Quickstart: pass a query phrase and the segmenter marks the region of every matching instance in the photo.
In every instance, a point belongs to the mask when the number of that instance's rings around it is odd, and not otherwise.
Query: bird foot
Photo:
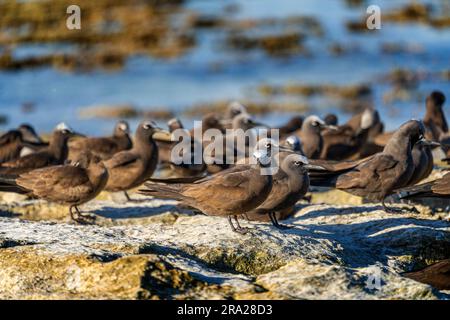
[[[415,207],[411,206],[413,207],[403,207],[403,210],[413,213],[419,214],[420,213],[419,210],[418,211]]]
[[[96,216],[92,215],[84,215],[77,209],[76,208],[74,213],[71,209],[70,212],[71,219],[79,224],[86,225],[94,224],[96,219]]]
[[[239,227],[232,230],[235,232],[241,234],[247,234],[250,230],[249,228],[243,227]]]
[[[73,218],[71,219],[79,224],[84,225],[91,225],[95,223],[96,219],[94,216],[80,215],[82,216],[72,217]]]

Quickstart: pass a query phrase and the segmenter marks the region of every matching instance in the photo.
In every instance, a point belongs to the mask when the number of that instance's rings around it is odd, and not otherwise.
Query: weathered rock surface
[[[422,299],[445,299],[450,297],[449,292],[441,291],[402,276],[403,272],[417,270],[437,261],[450,257],[450,223],[447,214],[432,214],[428,208],[418,207],[420,214],[386,214],[379,205],[370,204],[348,205],[298,205],[296,215],[283,223],[294,225],[292,229],[279,231],[267,223],[241,223],[252,230],[246,236],[231,232],[226,219],[193,214],[176,206],[176,202],[153,199],[131,203],[117,203],[104,196],[81,209],[97,216],[96,225],[75,225],[67,219],[67,208],[31,200],[5,203],[0,206],[0,299],[36,299],[41,298],[94,299],[179,299],[188,298],[211,299]]]

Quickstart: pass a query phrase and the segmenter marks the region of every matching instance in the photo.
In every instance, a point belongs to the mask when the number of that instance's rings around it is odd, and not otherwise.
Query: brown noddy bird
[[[82,153],[77,162],[72,164],[60,165],[53,166],[32,170],[22,174],[14,176],[0,176],[0,190],[6,192],[12,192],[29,195],[44,200],[70,206],[70,215],[73,220],[82,223],[86,222],[87,217],[82,215],[77,207],[93,199],[102,191],[108,180],[108,172],[102,162],[96,157],[86,153]]]
[[[336,127],[327,125],[323,120],[316,116],[312,115],[307,117],[304,121],[301,130],[298,130],[294,133],[299,136],[303,144],[302,146],[306,157],[309,159],[316,159],[320,157],[322,151],[323,145],[323,140],[321,132],[325,129],[329,129],[333,130]]]
[[[264,202],[272,188],[272,176],[269,174],[263,174],[262,170],[271,164],[271,156],[272,142],[264,144],[258,143],[259,148],[253,154],[256,159],[256,164],[237,165],[214,175],[203,179],[191,184],[183,184],[165,185],[150,183],[145,183],[146,189],[140,190],[140,193],[163,198],[176,199],[184,205],[197,209],[207,215],[216,216],[227,216],[231,227],[233,231],[241,233],[247,233],[246,229],[240,226],[237,217],[246,213],[254,209]],[[233,216],[238,226],[236,228],[232,221]]]
[[[293,116],[287,123],[283,125],[278,128],[279,132],[279,136],[280,138],[285,137],[292,134],[296,131],[301,129],[302,126],[304,121],[304,117],[300,116]]]
[[[25,153],[31,153],[26,150],[31,150],[31,152],[36,151],[49,145],[43,142],[37,134],[32,126],[27,124],[21,124],[17,129],[11,130],[7,132],[0,137],[0,163],[11,161],[17,159]]]
[[[363,197],[373,201],[380,201],[386,212],[399,212],[394,208],[390,208],[385,205],[385,198],[394,192],[394,191],[407,186],[414,173],[415,168],[412,157],[412,148],[416,143],[424,138],[425,128],[422,122],[415,120],[410,120],[402,125],[395,133],[382,152],[370,157],[345,171],[334,175],[322,181],[311,180],[312,185],[334,187],[352,194]]]
[[[165,164],[170,164],[171,160],[171,153],[172,147],[178,142],[170,141],[156,141],[158,147],[159,153],[159,159],[160,163]],[[175,118],[171,118],[167,123],[168,127],[170,133],[172,133],[176,130],[180,129],[184,129],[184,127],[180,119]]]
[[[433,141],[441,141],[441,136],[448,132],[448,127],[444,112],[443,111],[443,105],[446,99],[444,94],[439,91],[433,91],[426,99],[426,112],[423,120],[426,130],[426,138]],[[394,132],[386,132],[378,135],[373,141],[378,145],[383,146],[387,143]]]
[[[6,162],[0,165],[0,174],[17,174],[26,172],[31,170],[53,165],[61,165],[67,160],[68,150],[67,141],[68,143],[69,138],[79,135],[62,122],[54,130],[48,146],[39,151],[22,157],[12,161]]]
[[[201,151],[202,147],[201,142],[190,135],[188,131],[184,129],[182,122],[179,119],[173,118],[168,123],[169,132],[172,133],[176,130],[184,130],[188,139],[190,139],[190,149],[191,155],[189,163],[183,163],[175,164],[172,160],[172,156],[173,148],[180,142],[176,141],[156,141],[158,146],[159,154],[159,160],[162,166],[166,168],[169,167],[172,174],[178,177],[195,177],[203,175],[207,167],[203,161],[197,164],[194,160],[196,150]],[[177,156],[183,157],[182,152]]]
[[[257,216],[268,215],[272,224],[276,227],[281,229],[286,228],[286,226],[280,225],[277,219],[277,214],[288,208],[293,206],[305,196],[309,188],[309,179],[307,170],[309,163],[306,157],[298,154],[284,152],[280,152],[280,158],[281,164],[277,173],[273,175],[273,184],[271,192],[264,202],[255,209],[246,213],[245,216],[251,220],[258,220]],[[286,156],[281,157],[282,153]]]
[[[446,259],[438,262],[418,271],[403,273],[405,277],[430,285],[440,290],[450,290],[450,259]]]
[[[90,137],[80,138],[69,142],[69,154],[68,159],[72,160],[78,158],[79,154],[83,152],[88,151],[102,160],[108,160],[115,154],[121,151],[132,149],[132,141],[130,137],[130,131],[129,124],[125,121],[119,121],[114,128],[113,135],[108,137]]]
[[[332,113],[328,113],[324,118],[324,122],[328,125],[332,125],[337,126],[338,124],[338,119],[337,115],[336,115]]]
[[[160,140],[166,139],[170,141],[170,133],[158,128],[154,122],[144,121],[137,128],[132,149],[117,153],[110,159],[105,161],[104,163],[109,172],[109,177],[108,182],[105,188],[106,191],[115,192],[124,191],[128,200],[130,200],[126,191],[139,186],[149,178],[151,177],[156,168],[158,161],[158,148],[154,139],[157,138]]]
[[[446,100],[445,96],[442,92],[438,91],[434,91],[426,98],[426,112],[423,121],[426,127],[427,131],[426,137],[431,140],[438,141],[440,132],[448,133],[448,126],[443,109],[443,106]]]
[[[427,140],[421,140],[414,145],[412,152],[412,156],[415,169],[413,175],[407,185],[414,185],[419,182],[428,177],[431,173],[433,169],[434,163],[432,148],[438,147],[442,144]]]
[[[356,118],[360,121],[355,124],[353,122],[356,117],[354,117],[347,123],[338,127],[334,130],[324,130],[322,134],[323,142],[323,146],[320,158],[322,159],[335,160],[344,160],[349,159],[360,152],[361,148],[366,144],[369,135],[369,131],[375,123],[375,115],[373,109],[368,108],[360,115],[362,116]]]
[[[238,115],[244,113],[248,113],[247,110],[247,109],[244,105],[237,101],[235,101],[228,104],[227,109],[224,115],[224,119],[230,120],[237,116]]]

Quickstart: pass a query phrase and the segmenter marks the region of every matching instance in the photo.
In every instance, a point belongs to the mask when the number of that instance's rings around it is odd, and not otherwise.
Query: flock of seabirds
[[[317,116],[296,116],[279,128],[280,142],[267,138],[258,140],[255,151],[245,153],[256,158],[256,165],[245,161],[232,165],[224,163],[174,164],[171,160],[171,152],[177,142],[171,140],[171,131],[184,128],[180,120],[174,118],[168,122],[168,130],[163,130],[151,121],[140,122],[132,139],[128,122],[118,121],[111,137],[88,137],[76,132],[63,123],[55,128],[48,142],[44,142],[31,126],[25,124],[0,136],[0,191],[25,194],[31,197],[67,205],[72,219],[80,223],[92,223],[93,216],[82,214],[77,207],[97,197],[101,191],[124,192],[128,201],[133,201],[126,191],[140,187],[139,194],[178,200],[180,204],[207,215],[227,217],[233,231],[244,234],[249,230],[240,226],[238,218],[244,217],[254,221],[270,221],[279,229],[290,228],[277,222],[286,217],[298,201],[303,199],[311,186],[335,188],[382,204],[387,213],[397,213],[403,210],[415,210],[414,207],[388,207],[385,203],[386,197],[399,192],[402,198],[450,197],[450,173],[437,180],[422,184],[417,184],[429,176],[433,168],[433,149],[440,148],[445,152],[450,151],[450,135],[443,110],[445,95],[435,90],[426,99],[424,120],[409,120],[392,132],[385,132],[378,111],[369,107],[341,125],[335,115],[329,114],[323,120]],[[202,131],[217,129],[224,133],[239,129],[247,130],[264,125],[255,121],[243,105],[235,102],[230,104],[224,114],[213,113],[205,115],[202,120]],[[261,174],[261,169],[268,166],[276,151],[278,155],[279,169],[274,175]],[[174,174],[171,178],[151,178],[158,167],[165,168]],[[218,160],[226,155],[215,154]],[[207,142],[200,141],[204,149]]]

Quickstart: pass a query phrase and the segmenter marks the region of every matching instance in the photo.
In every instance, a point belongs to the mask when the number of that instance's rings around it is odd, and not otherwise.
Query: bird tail
[[[433,197],[438,195],[434,194],[432,188],[435,181],[431,181],[431,182],[426,183],[409,187],[398,190],[398,192],[400,199],[408,199],[418,197]]]
[[[18,185],[16,181],[17,177],[18,176],[12,175],[0,175],[0,192],[9,192],[23,194],[29,193],[29,190],[26,189]]]
[[[148,182],[143,185],[147,188],[138,190],[139,193],[145,195],[149,195],[166,199],[174,199],[180,201],[185,201],[189,199],[188,197],[184,196],[181,192],[183,188],[180,184],[169,185],[157,184]]]

